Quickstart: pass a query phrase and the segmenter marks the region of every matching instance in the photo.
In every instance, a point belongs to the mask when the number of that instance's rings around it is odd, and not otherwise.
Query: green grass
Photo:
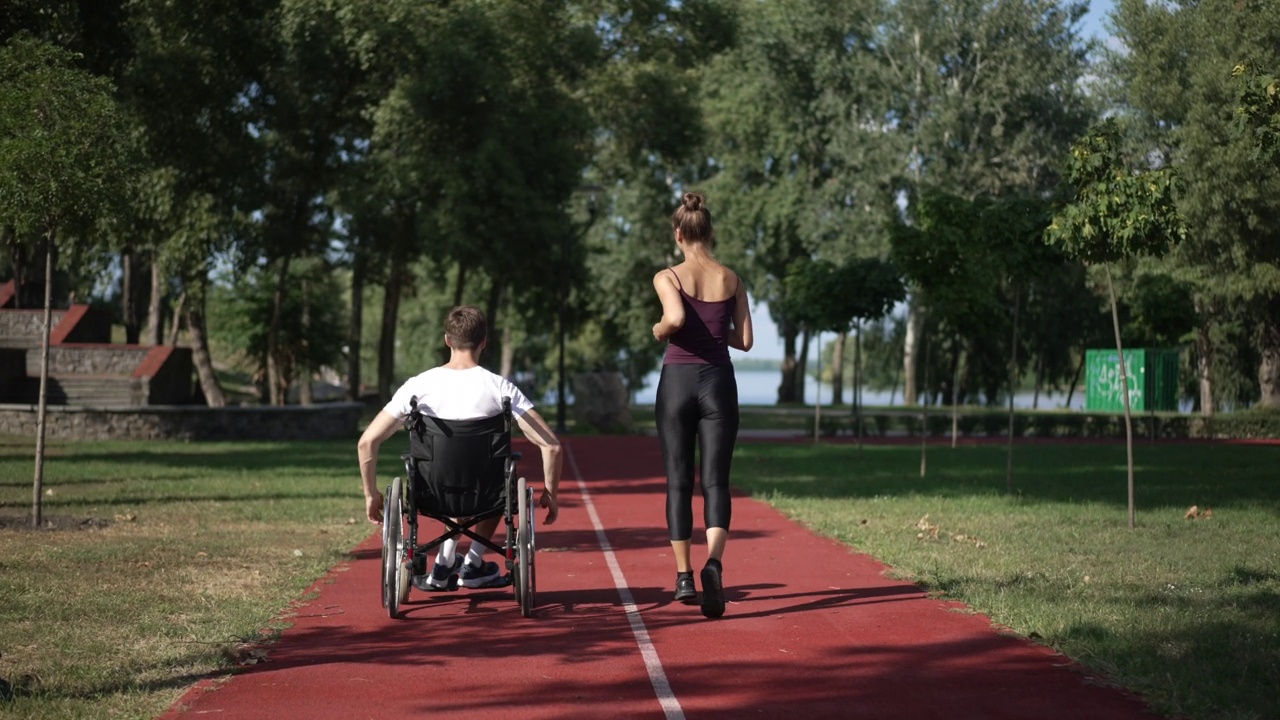
[[[735,461],[735,482],[814,528],[882,559],[899,573],[991,616],[995,622],[1054,647],[1142,694],[1162,713],[1197,718],[1280,718],[1280,447],[1232,445],[1138,445],[1138,529],[1126,528],[1123,444],[1018,445],[1014,494],[1006,495],[1002,446],[929,447],[928,478],[920,479],[918,445],[879,446],[743,443]],[[1,701],[5,718],[153,718],[199,677],[235,666],[246,644],[283,628],[280,612],[372,529],[363,519],[353,439],[312,443],[52,442],[45,470],[45,516],[104,519],[106,528],[56,531],[0,530],[0,676],[16,688],[13,700]],[[0,438],[0,515],[25,517],[30,507],[33,443],[29,438]],[[1183,519],[1192,504],[1214,510],[1212,519]],[[386,454],[380,474],[389,478],[399,470],[394,454]]]
[[[1015,493],[1005,494],[1005,456],[1002,446],[929,447],[927,477],[921,479],[919,446],[866,446],[861,453],[851,444],[743,444],[735,457],[733,481],[797,520],[892,565],[896,573],[990,616],[994,622],[1053,647],[1145,696],[1159,713],[1196,718],[1280,718],[1280,446],[1206,445],[1139,445],[1136,451],[1137,529],[1127,528],[1124,445],[1018,445],[1015,450]],[[1212,518],[1185,519],[1191,505],[1212,510]]]
[[[45,464],[45,517],[98,518],[110,522],[105,528],[82,530],[0,530],[0,676],[14,687],[14,698],[1,702],[5,718],[152,718],[164,710],[197,678],[235,665],[245,643],[271,635],[282,626],[275,617],[371,530],[364,517],[353,439],[346,443],[53,442]],[[31,438],[0,438],[0,515],[29,517],[35,451]],[[383,470],[389,478],[397,470],[391,462]]]

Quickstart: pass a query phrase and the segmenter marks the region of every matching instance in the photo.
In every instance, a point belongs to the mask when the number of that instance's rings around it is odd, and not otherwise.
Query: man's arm
[[[562,446],[552,430],[535,410],[531,409],[521,415],[516,415],[517,422],[526,437],[540,448],[543,468],[544,488],[539,501],[540,506],[548,510],[544,523],[549,525],[555,522],[558,516],[558,487],[560,479],[563,459],[562,454]]]
[[[379,451],[381,444],[395,433],[399,426],[399,421],[385,410],[379,412],[363,433],[358,443],[358,456],[361,478],[366,501],[367,517],[371,523],[380,523],[382,519],[383,498],[377,488],[376,471]]]

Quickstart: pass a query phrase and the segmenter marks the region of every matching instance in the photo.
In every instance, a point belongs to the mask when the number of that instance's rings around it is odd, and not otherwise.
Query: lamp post
[[[568,293],[568,277],[570,241],[578,241],[584,236],[594,222],[598,213],[596,198],[601,189],[598,185],[578,187],[577,192],[586,194],[588,219],[572,233],[562,236],[559,258],[560,273],[558,295],[557,327],[558,337],[558,387],[555,432],[563,435],[566,431],[566,377],[565,356],[566,334],[566,308]]]

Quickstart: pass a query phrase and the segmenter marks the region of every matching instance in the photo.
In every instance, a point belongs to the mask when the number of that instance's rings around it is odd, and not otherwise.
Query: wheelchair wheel
[[[524,617],[530,617],[534,611],[536,586],[534,532],[533,520],[534,510],[532,499],[532,491],[525,478],[520,478],[518,484],[519,525],[516,533],[517,551],[517,575],[515,579],[516,597]]]
[[[398,574],[397,586],[398,588],[398,604],[403,605],[408,599],[412,585],[413,569],[410,562],[407,560],[401,563]]]
[[[411,571],[404,568],[404,517],[402,500],[403,482],[401,478],[396,477],[386,492],[383,513],[383,605],[392,619],[399,618],[399,604],[407,597]]]

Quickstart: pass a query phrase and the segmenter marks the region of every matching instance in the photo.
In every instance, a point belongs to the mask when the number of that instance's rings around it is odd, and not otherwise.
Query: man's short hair
[[[473,350],[477,348],[485,341],[487,334],[487,323],[484,313],[478,307],[467,305],[454,307],[447,316],[445,324],[445,333],[452,347],[461,350]]]

